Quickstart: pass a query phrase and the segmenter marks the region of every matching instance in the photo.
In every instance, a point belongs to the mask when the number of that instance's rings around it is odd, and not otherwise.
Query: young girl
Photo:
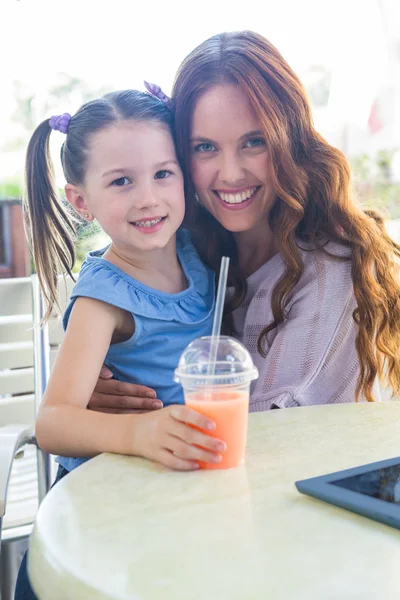
[[[213,430],[213,422],[184,406],[181,387],[173,382],[173,373],[182,352],[190,341],[211,331],[214,302],[214,275],[201,262],[187,234],[180,228],[184,215],[184,188],[182,172],[177,161],[172,133],[172,114],[161,100],[145,93],[129,90],[110,94],[86,104],[72,117],[66,114],[46,120],[34,132],[27,151],[27,206],[36,268],[47,300],[47,319],[57,301],[57,278],[61,269],[71,274],[74,262],[73,221],[56,195],[49,152],[49,140],[52,128],[67,134],[60,155],[66,181],[65,196],[78,214],[88,221],[96,219],[112,241],[106,249],[90,253],[83,265],[64,317],[65,337],[56,360],[37,419],[36,432],[38,442],[45,451],[59,455],[60,477],[92,456],[104,452],[143,456],[175,469],[188,470],[197,468],[199,460],[218,462],[225,447],[223,442],[193,428]],[[146,414],[111,415],[85,410],[104,361],[119,380],[152,384],[167,409]]]

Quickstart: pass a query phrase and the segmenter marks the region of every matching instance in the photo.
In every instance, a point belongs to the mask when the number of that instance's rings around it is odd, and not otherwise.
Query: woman
[[[225,319],[225,331],[240,337],[251,353],[261,375],[252,389],[250,410],[256,410],[335,402],[351,402],[357,399],[372,401],[374,381],[387,375],[393,390],[400,390],[400,362],[398,356],[400,341],[400,290],[397,265],[400,249],[385,232],[381,218],[371,211],[365,213],[353,202],[350,189],[350,169],[342,153],[328,144],[314,129],[309,105],[301,83],[277,50],[267,40],[252,32],[218,34],[197,47],[184,61],[178,71],[173,90],[176,135],[179,155],[186,179],[187,221],[203,259],[217,271],[222,255],[231,256],[230,292]],[[101,382],[90,407],[115,410],[117,382],[110,380]],[[125,383],[123,402],[129,406],[130,385]]]

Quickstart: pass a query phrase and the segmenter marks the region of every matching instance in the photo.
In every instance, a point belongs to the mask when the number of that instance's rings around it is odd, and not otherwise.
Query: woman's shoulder
[[[298,240],[297,244],[303,263],[303,272],[300,280],[310,278],[314,279],[318,275],[322,276],[325,273],[331,272],[336,274],[341,273],[346,277],[351,276],[351,251],[347,246],[334,242],[328,242],[319,248]],[[271,285],[278,281],[284,275],[286,267],[285,261],[281,253],[277,253],[257,271],[249,277],[248,284],[256,283],[259,284]]]
[[[352,272],[351,249],[344,245],[334,242],[329,242],[320,249],[316,249],[306,248],[303,243],[299,245],[304,265],[304,269],[298,283],[292,290],[292,299],[302,297],[312,299],[318,299],[318,302],[330,303],[331,302],[344,302],[354,295],[352,276]]]
[[[298,281],[289,293],[290,301],[298,300],[302,298],[307,302],[314,298],[324,299],[329,302],[329,297],[346,299],[353,293],[351,250],[344,245],[338,243],[330,242],[318,249],[299,240],[298,245],[303,264],[303,270]],[[252,297],[256,292],[261,297],[270,296],[272,290],[284,275],[286,268],[285,261],[279,252],[248,280],[248,285],[252,290]]]
[[[317,248],[314,244],[305,242],[298,240],[297,244],[303,256],[307,254],[315,254],[324,256],[328,258],[331,257],[336,258],[334,257],[346,258],[351,259],[351,249],[348,245],[333,241],[322,242]]]
[[[337,274],[341,273],[345,276],[351,275],[351,250],[348,246],[335,242],[328,242],[319,248],[312,247],[303,243],[299,242],[299,248],[302,258],[304,266],[304,274],[320,273],[324,272]]]

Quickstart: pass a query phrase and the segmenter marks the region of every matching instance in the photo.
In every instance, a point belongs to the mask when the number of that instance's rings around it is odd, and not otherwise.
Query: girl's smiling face
[[[87,168],[84,182],[80,189],[82,201],[82,211],[86,211],[97,220],[102,228],[113,241],[114,246],[125,252],[140,252],[164,248],[173,236],[181,224],[184,216],[184,192],[182,172],[178,164],[172,137],[167,127],[157,122],[128,120],[119,122],[94,134],[90,142],[88,153]],[[74,201],[74,206],[80,210]]]

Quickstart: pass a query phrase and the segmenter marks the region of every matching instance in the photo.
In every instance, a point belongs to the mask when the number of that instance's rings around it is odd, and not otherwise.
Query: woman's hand
[[[221,455],[226,449],[226,443],[206,433],[215,430],[215,423],[207,417],[183,405],[172,405],[162,410],[142,415],[135,419],[131,453],[160,463],[172,469],[186,471],[199,468],[199,461],[211,463],[219,463],[222,459]]]
[[[156,398],[156,392],[148,387],[136,384],[123,382],[113,379],[113,374],[107,367],[103,366],[97,384],[87,407],[91,410],[108,413],[117,413],[121,414],[146,412],[157,410],[163,407],[162,402]]]

